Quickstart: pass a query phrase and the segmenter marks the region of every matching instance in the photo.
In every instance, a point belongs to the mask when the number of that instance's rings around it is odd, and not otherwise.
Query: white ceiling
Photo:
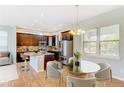
[[[0,25],[8,25],[21,27],[30,30],[28,31],[41,32],[49,32],[58,31],[64,29],[69,28],[73,25],[75,24],[76,20],[76,7],[73,5],[38,5],[25,5],[21,6],[0,6]],[[79,6],[79,21],[83,21],[84,20],[92,17],[95,16],[99,15],[103,13],[111,11],[111,10],[119,8],[124,6],[112,5],[83,5]]]

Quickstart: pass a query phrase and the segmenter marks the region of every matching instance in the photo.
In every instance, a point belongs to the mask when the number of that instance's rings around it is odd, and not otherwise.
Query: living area
[[[124,53],[123,46],[123,33],[124,25],[123,27],[124,11],[124,6],[118,6],[114,5],[112,6],[108,5],[104,6],[98,6],[70,5],[63,5],[55,6],[57,5],[49,6],[51,5],[41,6],[43,5],[31,6],[26,5],[24,6],[0,6],[1,8],[0,12],[3,11],[1,15],[3,17],[3,21],[1,21],[0,30],[0,86],[3,87],[124,87],[124,70],[123,57]],[[89,12],[85,11],[89,8]],[[11,15],[10,19],[7,15]],[[20,12],[17,14],[18,10]],[[56,17],[56,12],[58,13]],[[16,17],[14,16],[16,12]]]

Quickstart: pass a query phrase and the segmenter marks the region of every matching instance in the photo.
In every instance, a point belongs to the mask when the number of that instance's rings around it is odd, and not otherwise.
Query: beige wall
[[[86,56],[85,58],[86,60],[90,60],[96,62],[104,62],[108,63],[112,66],[113,76],[114,76],[123,80],[124,80],[124,8],[119,8],[121,9],[114,10],[108,13],[107,13],[97,16],[94,17],[84,21],[80,23],[81,27],[86,30],[98,27],[106,26],[115,24],[119,24],[120,26],[120,60],[115,59],[103,58],[92,56]],[[74,36],[74,50],[79,49],[81,52],[81,37],[77,37],[79,38],[78,40],[76,36],[75,38]]]

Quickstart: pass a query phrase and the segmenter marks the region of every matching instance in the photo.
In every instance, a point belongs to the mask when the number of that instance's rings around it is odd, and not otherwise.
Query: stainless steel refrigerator
[[[62,55],[64,58],[63,64],[67,64],[68,63],[68,59],[73,56],[73,41],[63,40],[61,43],[62,47],[61,45],[62,49]]]

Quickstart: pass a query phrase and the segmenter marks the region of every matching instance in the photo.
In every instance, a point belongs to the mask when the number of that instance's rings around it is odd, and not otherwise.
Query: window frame
[[[2,30],[0,32],[2,32],[5,33],[5,36],[4,35],[2,37],[6,37],[6,43],[5,46],[2,46],[0,45],[0,47],[5,47],[5,50],[2,50],[0,49],[0,51],[8,51],[8,33],[6,31]],[[1,36],[0,36],[1,37]],[[5,39],[4,40],[5,40]]]
[[[84,41],[84,35],[81,36],[83,36],[82,40],[83,39],[82,43],[83,41],[83,46],[82,50],[83,48],[83,53],[90,56],[96,56],[101,58],[101,57],[105,58],[116,59],[120,59],[120,25],[118,24],[114,24],[112,25],[111,25],[100,27],[94,28],[92,29],[96,29],[96,36],[97,38],[95,42],[96,42],[96,53],[86,53],[84,49],[85,49],[84,44],[86,41]],[[119,33],[118,31],[119,35],[119,39],[117,40],[103,40],[101,41],[100,38],[101,34],[100,36],[100,29],[104,27],[106,27],[113,26],[113,25],[119,25]],[[113,42],[118,42],[118,55],[117,56],[109,55],[102,55],[101,52],[101,42]],[[90,30],[92,30],[91,28]],[[88,30],[87,29],[87,31],[88,31]],[[92,42],[92,41],[91,40],[91,42]]]
[[[96,55],[97,53],[97,30],[98,29],[94,28],[96,31],[96,41],[85,41],[84,38],[85,38],[83,33],[83,51],[85,54],[89,54]],[[89,53],[85,52],[85,46],[84,48],[85,44],[86,43],[96,43],[96,53]],[[92,30],[94,29],[89,29]]]

